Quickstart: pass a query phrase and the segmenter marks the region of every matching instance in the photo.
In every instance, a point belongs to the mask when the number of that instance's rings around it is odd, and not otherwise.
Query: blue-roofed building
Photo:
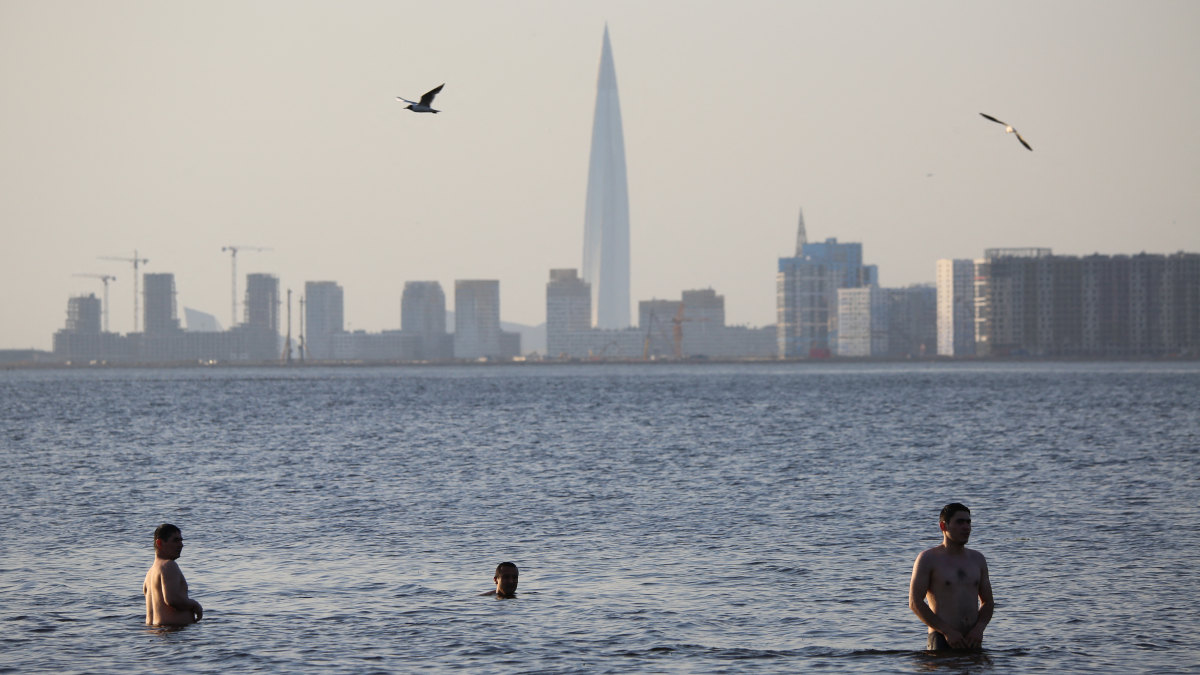
[[[777,274],[777,329],[778,353],[781,358],[824,358],[832,354],[837,338],[837,292],[839,288],[856,288],[878,285],[878,271],[875,265],[862,265],[862,243],[839,243],[834,237],[819,243],[807,243],[803,216],[801,212],[797,239],[796,256],[779,259]]]

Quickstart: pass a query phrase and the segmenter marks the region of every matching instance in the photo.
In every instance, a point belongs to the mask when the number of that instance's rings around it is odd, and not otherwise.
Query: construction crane
[[[287,365],[291,365],[293,361],[291,330],[292,320],[291,322],[292,291],[289,287],[287,290],[287,328],[283,351],[281,355],[282,362]]]
[[[680,302],[676,315],[672,320],[673,326],[673,344],[674,358],[678,359],[682,359],[682,346],[683,334],[682,325],[684,322],[707,321],[707,318],[693,318],[684,316],[684,303]]]
[[[232,281],[231,285],[232,305],[230,329],[237,324],[237,263],[236,265],[238,251],[242,250],[262,252],[272,250],[269,248],[264,247],[242,246],[230,245],[221,247],[222,253],[227,251],[231,253],[231,261]]]
[[[103,308],[103,330],[105,333],[109,332],[109,305],[108,282],[116,280],[116,277],[112,275],[88,273],[77,273],[72,276],[81,277],[87,277],[100,279],[104,285]]]
[[[665,332],[665,328],[655,312],[651,310],[648,315],[646,332],[644,337],[643,346],[643,360],[649,360],[652,341],[654,336],[653,331],[656,323],[658,324],[659,336],[665,340],[667,336]]]
[[[643,345],[643,360],[649,360],[653,335],[653,330],[655,323],[659,323],[659,334],[665,340],[669,339],[672,346],[672,355],[674,359],[681,359],[683,355],[682,345],[683,339],[683,330],[682,326],[684,322],[707,321],[707,318],[692,318],[684,315],[685,307],[681,301],[674,316],[670,320],[672,330],[669,338],[666,333],[665,321],[661,321],[653,311],[650,312]]]
[[[301,296],[299,300],[299,333],[298,354],[299,360],[302,365],[305,361],[305,353],[306,349],[305,340],[305,296]],[[290,329],[290,319],[289,321],[289,331]]]
[[[134,306],[134,333],[138,333],[139,297],[139,276],[138,272],[140,265],[148,263],[148,259],[139,257],[137,250],[135,248],[133,258],[110,256],[102,256],[97,259],[127,262],[132,263],[134,280],[133,284]]]

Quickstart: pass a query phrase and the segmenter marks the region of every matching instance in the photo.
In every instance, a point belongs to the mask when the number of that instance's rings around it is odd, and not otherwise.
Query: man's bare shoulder
[[[986,566],[986,557],[979,551],[974,549],[964,548],[964,552],[969,556],[971,560],[977,562],[983,566]]]
[[[947,552],[943,545],[937,545],[921,552],[916,559],[917,563],[921,563],[923,561],[927,563],[939,558],[945,557]]]

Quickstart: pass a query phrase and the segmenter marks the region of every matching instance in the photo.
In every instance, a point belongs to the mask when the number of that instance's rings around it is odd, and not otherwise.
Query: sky
[[[624,127],[630,200],[632,300],[678,298],[684,289],[712,288],[725,297],[728,324],[773,325],[777,258],[794,255],[797,217],[802,207],[810,240],[858,241],[886,287],[933,282],[936,259],[977,257],[992,247],[1048,247],[1062,255],[1200,252],[1200,2],[1077,0],[992,3],[949,1],[586,0],[424,1],[209,0],[204,2],[0,0],[0,348],[52,349],[52,333],[64,327],[69,297],[104,290],[100,280],[76,274],[110,274],[111,330],[133,330],[132,265],[99,257],[147,257],[141,272],[174,273],[180,320],[185,306],[213,314],[228,328],[231,316],[231,246],[270,248],[238,253],[239,297],[248,273],[274,273],[298,301],[306,280],[334,280],[343,286],[348,330],[399,329],[401,291],[406,280],[439,280],[452,310],[455,279],[499,279],[502,320],[532,325],[545,321],[545,285],[551,268],[581,268],[586,175],[603,31],[610,30]],[[413,99],[443,82],[436,115],[411,113],[395,96]],[[1010,122],[1035,149],[1031,153],[979,112]]]

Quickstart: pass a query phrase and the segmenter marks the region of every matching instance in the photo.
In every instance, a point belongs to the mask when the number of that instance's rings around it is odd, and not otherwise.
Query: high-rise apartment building
[[[686,317],[690,322],[700,324],[694,327],[702,332],[709,330],[716,330],[725,327],[725,304],[723,295],[718,295],[714,289],[709,289],[682,290],[681,297]]]
[[[894,358],[919,358],[935,355],[937,347],[937,291],[935,285],[917,284],[906,287],[885,289],[888,296],[888,341],[887,356]]]
[[[838,327],[835,349],[837,356],[858,357],[881,357],[889,355],[889,292],[877,286],[837,289],[837,321]]]
[[[976,329],[977,353],[986,356],[1024,355],[1049,356],[1130,357],[1200,354],[1200,253],[1118,255],[1054,256],[1049,249],[989,249],[976,264]]]
[[[975,262],[968,259],[941,259],[936,262],[937,326],[937,354],[944,356],[973,356],[975,352],[975,278]]]
[[[862,245],[858,243],[839,243],[834,237],[818,243],[807,242],[801,213],[795,257],[779,258],[777,276],[777,330],[778,353],[781,358],[825,357],[831,355],[837,339],[837,291],[841,288],[857,288],[878,284],[877,267],[862,264]]]
[[[614,64],[607,26],[604,32],[598,81],[588,178],[584,225],[583,280],[591,285],[594,296],[595,327],[605,329],[621,329],[630,325],[630,230],[627,180],[621,115]]]
[[[340,285],[332,281],[308,281],[305,285],[305,340],[306,357],[321,360],[334,359],[333,346],[334,336],[344,332],[344,292]]]
[[[72,362],[78,361],[85,362],[114,362],[130,360],[135,352],[134,340],[128,337],[101,331],[101,301],[93,294],[69,298],[65,328],[56,332],[53,337],[53,350],[56,357]]]
[[[245,309],[243,325],[251,328],[264,330],[277,335],[279,331],[279,285],[278,280],[275,276],[267,274],[248,274],[244,305]]]
[[[101,333],[101,320],[102,310],[100,301],[93,293],[86,296],[71,297],[68,302],[67,318],[65,330],[71,333],[97,335]]]
[[[499,280],[455,280],[455,314],[454,357],[460,359],[498,358],[502,354],[501,345]]]
[[[592,323],[591,286],[579,277],[576,269],[552,269],[546,287],[546,321],[547,355],[552,358],[571,354],[571,335],[590,331]]]
[[[408,281],[404,286],[401,302],[401,332],[413,339],[414,359],[432,361],[449,359],[454,357],[453,339],[446,329],[446,302],[443,290],[438,281]]]
[[[143,304],[144,316],[143,324],[145,336],[159,336],[175,334],[181,331],[177,316],[176,295],[174,275],[170,273],[145,273],[143,277],[143,288],[144,300]]]

